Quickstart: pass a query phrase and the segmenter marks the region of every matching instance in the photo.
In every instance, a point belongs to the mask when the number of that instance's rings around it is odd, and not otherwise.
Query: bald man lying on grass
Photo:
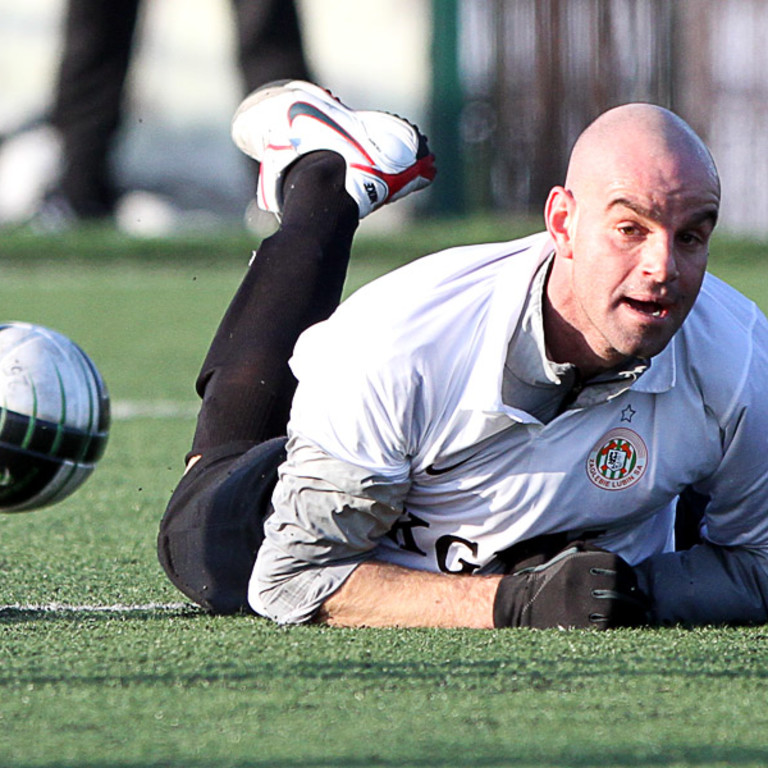
[[[708,150],[685,122],[664,108],[632,103],[606,112],[584,131],[574,147],[564,185],[552,188],[543,213],[547,231],[516,241],[460,247],[422,258],[368,285],[337,307],[356,224],[408,179],[432,180],[425,140],[411,124],[390,124],[377,113],[356,113],[309,84],[290,83],[243,104],[235,123],[237,143],[262,162],[265,207],[281,215],[281,230],[263,243],[224,319],[197,384],[204,401],[187,473],[170,504],[161,533],[161,560],[180,589],[214,613],[250,610],[280,623],[319,622],[342,626],[523,627],[584,627],[765,622],[768,611],[768,412],[761,393],[768,378],[768,323],[755,305],[705,271],[720,201],[719,175]],[[675,541],[675,514],[683,499],[696,522],[694,547],[681,551]],[[397,175],[381,170],[393,156],[405,158]],[[371,189],[383,178],[386,192],[372,205]],[[236,562],[229,542],[247,542]],[[282,420],[272,405],[283,397]]]

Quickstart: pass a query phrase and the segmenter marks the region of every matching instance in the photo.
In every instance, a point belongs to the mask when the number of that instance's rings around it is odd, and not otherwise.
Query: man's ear
[[[571,193],[562,186],[557,186],[551,189],[546,202],[544,214],[547,229],[555,244],[558,255],[570,258],[572,251],[572,235],[575,212],[575,201]]]

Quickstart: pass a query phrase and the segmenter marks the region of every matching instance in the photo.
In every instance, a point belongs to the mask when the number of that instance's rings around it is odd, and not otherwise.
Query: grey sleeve
[[[401,514],[409,483],[396,483],[334,458],[300,437],[292,436],[287,447],[287,461],[281,466],[279,479],[272,500],[274,511],[265,523],[265,539],[259,551],[249,587],[249,602],[255,611],[282,624],[310,621],[326,598],[338,589],[360,563],[370,558],[380,538],[387,533]]]
[[[650,596],[656,622],[663,625],[740,624],[764,623],[768,618],[768,555],[765,551],[736,547],[723,547],[705,543],[684,551],[655,555],[635,566],[640,588]]]

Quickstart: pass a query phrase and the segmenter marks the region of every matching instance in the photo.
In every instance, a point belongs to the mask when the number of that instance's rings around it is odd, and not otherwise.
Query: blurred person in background
[[[45,125],[38,127],[38,135],[44,138],[36,146],[30,141],[24,142],[27,155],[36,151],[51,158],[51,162],[37,161],[45,170],[37,171],[21,151],[12,159],[11,141],[6,144],[5,158],[0,159],[0,184],[6,187],[6,196],[16,192],[19,169],[24,175],[39,173],[40,178],[26,181],[26,187],[38,186],[31,223],[38,229],[55,231],[91,221],[110,220],[121,194],[110,167],[110,156],[123,116],[125,85],[133,51],[140,6],[139,0],[69,0],[65,13],[63,51],[58,71],[54,101]],[[308,77],[308,73],[298,16],[293,0],[232,0],[236,21],[237,59],[247,93],[272,80]]]

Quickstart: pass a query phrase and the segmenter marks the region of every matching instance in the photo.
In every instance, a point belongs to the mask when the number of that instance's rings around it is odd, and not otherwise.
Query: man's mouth
[[[629,298],[625,298],[625,303],[635,311],[649,317],[660,319],[668,316],[670,311],[671,302],[648,301]]]

